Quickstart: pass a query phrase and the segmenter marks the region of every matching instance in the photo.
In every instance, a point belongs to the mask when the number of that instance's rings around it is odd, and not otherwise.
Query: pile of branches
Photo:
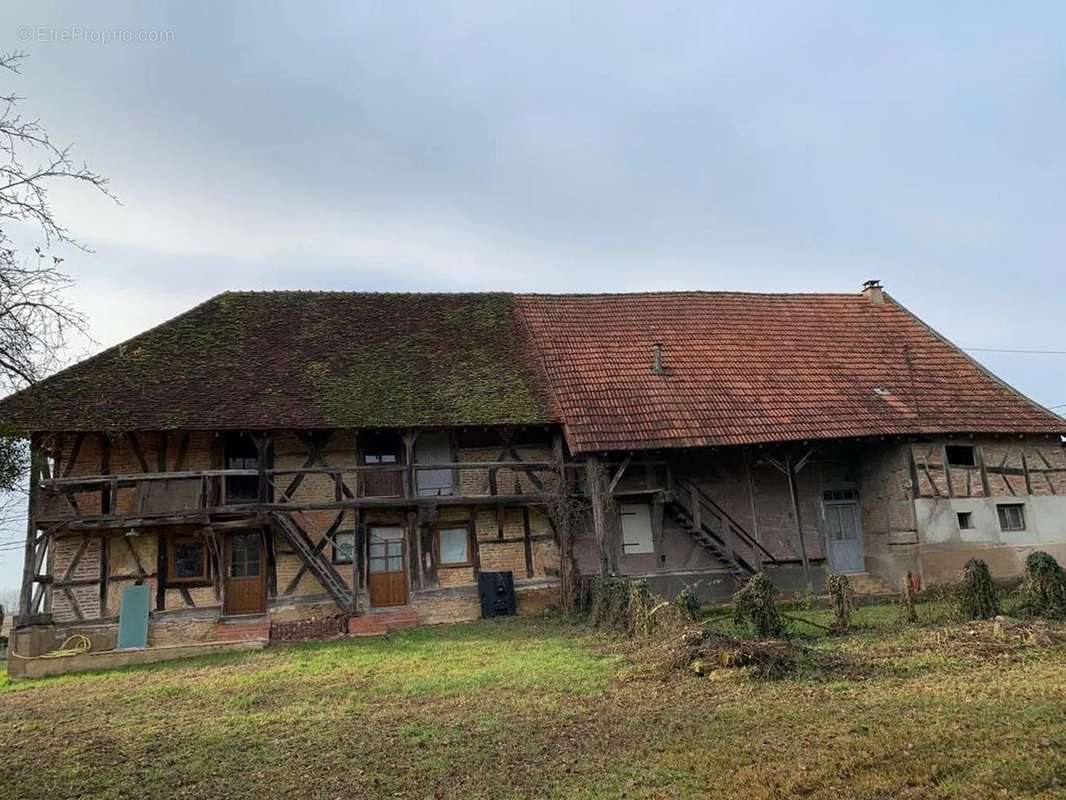
[[[676,630],[694,618],[693,601],[684,591],[673,601],[664,600],[651,592],[647,581],[638,579],[608,578],[588,578],[580,594],[584,610],[588,610],[590,621],[594,626],[633,636],[647,636]]]
[[[716,669],[727,668],[744,668],[752,678],[759,680],[774,680],[786,677],[795,672],[801,660],[810,654],[805,649],[787,641],[775,639],[746,639],[729,636],[706,628],[695,627],[684,631],[673,644],[667,656],[667,666],[673,669],[686,670],[701,677]]]
[[[783,636],[785,632],[785,622],[775,603],[775,590],[771,581],[766,574],[760,572],[751,577],[748,581],[734,596],[734,623],[738,628],[747,629],[753,636],[763,638],[774,638]]]
[[[1013,652],[1029,648],[1041,648],[1052,647],[1066,643],[1066,626],[1040,621],[1025,621],[997,615],[992,621],[978,620],[939,629],[932,633],[936,645],[950,648],[954,652],[958,652],[982,658],[987,656]]]

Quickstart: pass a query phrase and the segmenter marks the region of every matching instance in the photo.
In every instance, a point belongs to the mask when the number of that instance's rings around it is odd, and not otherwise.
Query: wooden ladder
[[[277,528],[295,553],[299,556],[309,571],[327,591],[340,608],[349,615],[353,612],[352,591],[343,580],[323,553],[316,550],[307,534],[291,517],[288,513],[274,511],[272,515]]]

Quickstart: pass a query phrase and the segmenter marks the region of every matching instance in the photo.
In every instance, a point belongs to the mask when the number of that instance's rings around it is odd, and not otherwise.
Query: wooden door
[[[363,489],[362,496],[373,497],[393,497],[403,496],[404,492],[403,472],[395,468],[403,463],[404,444],[398,434],[390,432],[367,433],[362,440],[362,461],[364,465],[391,468],[381,472],[367,471],[362,475]]]
[[[228,614],[242,614],[263,613],[265,609],[265,583],[262,535],[257,531],[230,534],[226,540],[226,561],[227,565],[224,612]]]
[[[865,571],[865,563],[857,503],[852,501],[826,502],[824,508],[829,565],[832,572],[839,573],[857,573]]]
[[[375,607],[405,605],[407,601],[407,591],[405,545],[405,532],[403,528],[370,528],[368,578],[370,604]]]
[[[422,465],[431,464],[447,464],[452,462],[451,440],[447,432],[423,432],[415,442],[415,462]],[[453,491],[453,472],[451,468],[435,470],[419,470],[416,474],[417,495],[422,496],[438,496],[451,495]]]

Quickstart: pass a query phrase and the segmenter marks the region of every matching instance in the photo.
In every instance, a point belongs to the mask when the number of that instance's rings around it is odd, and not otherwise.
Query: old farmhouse
[[[784,590],[817,586],[829,571],[850,573],[860,591],[891,591],[905,574],[924,584],[953,579],[967,559],[980,554],[999,575],[1015,574],[1034,548],[1066,558],[1066,421],[1011,389],[869,282],[855,294],[758,294],[695,292],[602,295],[398,294],[291,292],[227,293],[0,402],[0,422],[31,441],[30,499],[21,612],[13,647],[29,658],[54,647],[73,631],[86,632],[97,650],[113,648],[125,588],[147,586],[150,647],[380,630],[472,618],[512,583],[519,614],[550,606],[573,573],[645,576],[661,593],[690,586],[707,598],[724,597],[755,570],[766,570]]]

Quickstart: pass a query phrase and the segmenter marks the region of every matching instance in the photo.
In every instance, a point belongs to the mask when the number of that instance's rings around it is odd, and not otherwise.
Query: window
[[[945,447],[947,462],[950,466],[956,466],[971,467],[976,465],[975,447],[968,445],[949,445]]]
[[[201,539],[192,537],[176,537],[170,539],[168,543],[168,571],[167,580],[171,583],[183,583],[206,582],[208,578],[208,561],[205,542]]]
[[[342,531],[334,534],[333,562],[339,564],[352,563],[355,550],[355,531]]]
[[[470,552],[469,531],[468,527],[445,528],[439,531],[439,564],[446,566],[465,565],[470,563]]]
[[[972,529],[974,527],[972,521],[972,512],[957,512],[957,516],[958,526],[960,530]]]
[[[362,459],[365,466],[394,467],[403,463],[404,444],[399,435],[393,432],[369,432],[361,436]],[[364,496],[402,496],[404,492],[404,477],[401,470],[392,469],[379,472],[375,471],[365,472],[362,477]]]
[[[369,560],[369,572],[372,574],[404,572],[404,528],[371,528],[369,532],[370,545]]]
[[[623,550],[623,554],[642,554],[654,552],[654,548],[651,521],[650,506],[646,504],[624,504],[619,507],[621,519]]]
[[[823,500],[827,502],[843,502],[854,501],[856,498],[856,491],[853,489],[837,489],[833,490],[828,490],[823,492]]]
[[[226,470],[259,470],[259,458],[258,449],[251,437],[241,434],[227,436],[224,443]],[[253,502],[258,499],[259,479],[255,474],[247,476],[226,476],[225,481],[226,504]]]
[[[1023,504],[1005,504],[997,506],[1000,527],[1002,531],[1018,531],[1025,530],[1025,525],[1024,508]]]

